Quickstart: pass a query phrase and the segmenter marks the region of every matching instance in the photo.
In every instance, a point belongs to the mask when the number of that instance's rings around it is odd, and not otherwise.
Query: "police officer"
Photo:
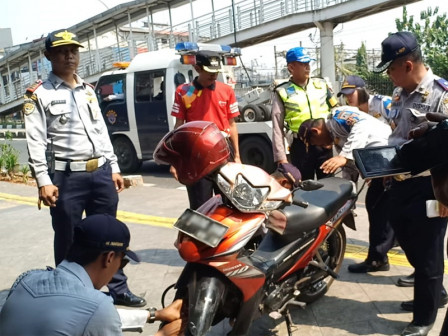
[[[390,202],[393,206],[390,212],[390,220],[397,239],[411,264],[415,269],[414,301],[401,303],[413,307],[413,320],[403,331],[401,335],[427,335],[434,323],[439,305],[445,302],[442,296],[444,263],[443,254],[444,248],[443,244],[448,220],[440,217],[428,218],[426,211],[426,201],[435,199],[429,170],[415,176],[401,176],[392,180],[391,187],[389,192]],[[431,70],[424,65],[420,48],[414,35],[409,32],[398,32],[387,37],[382,43],[382,51],[381,62],[374,72],[382,72],[386,70],[389,77],[396,87],[392,96],[392,103],[390,115],[393,130],[389,140],[389,145],[400,145],[408,140],[410,131],[425,120],[425,113],[430,112],[448,113],[448,82],[433,74]]]
[[[290,161],[301,171],[303,179],[314,179],[315,174],[319,179],[327,175],[319,168],[323,162],[332,157],[332,147],[306,146],[296,135],[302,122],[311,118],[320,118],[329,114],[331,108],[337,105],[337,101],[324,79],[318,78],[310,78],[310,65],[311,59],[305,48],[297,47],[287,51],[286,58],[288,70],[291,75],[290,80],[276,87],[272,105],[273,139],[273,146],[274,160],[280,165],[288,162],[284,146],[284,127],[293,134],[293,139],[290,148]]]
[[[64,259],[73,239],[74,226],[80,223],[84,210],[87,216],[99,213],[106,213],[116,217],[119,192],[123,190],[124,184],[93,87],[82,80],[76,73],[80,58],[79,49],[82,45],[75,39],[76,35],[66,30],[58,30],[49,34],[45,43],[45,56],[51,62],[52,70],[47,80],[37,82],[26,91],[23,109],[25,118],[30,167],[37,182],[39,194],[39,209],[41,202],[50,207],[54,237],[54,250],[56,266]],[[115,303],[131,306],[143,306],[147,303],[143,298],[135,296],[127,286],[127,278],[120,269],[108,285],[110,293]]]
[[[388,194],[384,185],[382,179],[374,179],[370,182],[368,191],[366,195],[366,209],[368,213],[369,223],[369,248],[367,258],[363,262],[349,265],[348,270],[353,273],[363,273],[389,270],[389,266],[387,253],[393,247],[395,239],[393,230],[388,220],[389,206]],[[345,78],[342,85],[341,90],[336,97],[342,96],[350,106],[354,106],[383,122],[389,125],[389,118],[391,103],[391,97],[379,95],[372,95],[367,91],[365,83],[361,77],[352,75]],[[350,179],[357,182],[359,174],[356,169],[348,171]],[[343,170],[343,177],[347,172]],[[383,145],[388,145],[386,141]]]

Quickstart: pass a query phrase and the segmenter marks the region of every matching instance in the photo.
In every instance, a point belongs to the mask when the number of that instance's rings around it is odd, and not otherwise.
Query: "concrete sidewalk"
[[[412,314],[400,309],[400,302],[413,298],[413,288],[397,288],[394,284],[400,276],[411,274],[412,270],[404,261],[400,249],[394,249],[390,271],[367,274],[351,274],[347,272],[347,265],[364,259],[368,240],[368,223],[363,203],[361,199],[357,208],[357,231],[346,230],[349,245],[339,279],[335,281],[326,296],[303,309],[292,308],[292,318],[295,325],[294,335],[324,336],[345,335],[399,335],[412,318]],[[132,234],[131,248],[139,254],[142,260],[141,264],[130,264],[124,269],[129,279],[129,286],[134,293],[145,296],[149,306],[161,306],[160,299],[165,288],[174,283],[179,275],[184,264],[173,245],[177,232],[170,226],[188,205],[186,191],[152,186],[151,187],[140,186],[125,190],[120,194],[119,217],[129,225]],[[36,187],[0,182],[0,206],[2,217],[0,228],[0,249],[2,257],[0,264],[0,306],[2,306],[12,283],[20,273],[29,269],[53,266],[53,235],[48,207],[37,211],[37,192]],[[251,336],[287,335],[284,322],[265,317],[255,323],[251,332]],[[445,313],[445,307],[439,313],[434,327],[429,335],[434,336],[439,334]],[[228,329],[225,323],[216,327],[210,335],[225,335],[224,330]],[[148,324],[141,335],[145,336],[154,334],[157,326]],[[168,303],[172,298],[172,292],[167,297]],[[127,331],[126,335],[137,335]]]

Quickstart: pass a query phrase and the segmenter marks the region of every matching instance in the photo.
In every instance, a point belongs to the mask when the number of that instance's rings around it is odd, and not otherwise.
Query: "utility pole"
[[[278,78],[278,71],[277,56],[277,52],[275,44],[274,47],[274,52],[275,68],[275,77]]]

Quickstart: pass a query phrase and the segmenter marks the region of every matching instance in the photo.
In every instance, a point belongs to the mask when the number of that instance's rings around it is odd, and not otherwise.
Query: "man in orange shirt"
[[[221,64],[221,56],[216,52],[203,50],[196,53],[196,63],[193,67],[199,75],[190,83],[181,85],[177,88],[171,114],[176,118],[175,129],[186,122],[201,120],[210,121],[216,124],[221,131],[228,138],[231,149],[232,157],[235,162],[241,162],[239,153],[238,136],[235,119],[239,114],[238,106],[234,92],[231,87],[221,82],[217,81],[218,73],[222,71]],[[213,196],[213,182],[206,176],[191,186],[187,186],[190,208],[196,209]],[[170,170],[177,180],[177,174],[173,166]]]

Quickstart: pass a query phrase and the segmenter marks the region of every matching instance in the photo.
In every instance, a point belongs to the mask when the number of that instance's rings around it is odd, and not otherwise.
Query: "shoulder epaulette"
[[[435,81],[440,85],[438,86],[440,86],[446,91],[448,91],[448,82],[447,80],[443,78],[440,78]]]
[[[285,81],[279,84],[274,87],[274,90],[281,86],[285,85],[286,84],[290,83],[290,81],[288,80],[286,81]]]
[[[93,89],[94,89],[94,85],[91,84],[87,82],[84,83],[89,86]]]
[[[31,86],[26,89],[26,92],[33,93],[34,93],[35,90],[43,83],[42,80],[37,80],[36,82],[31,85]]]

